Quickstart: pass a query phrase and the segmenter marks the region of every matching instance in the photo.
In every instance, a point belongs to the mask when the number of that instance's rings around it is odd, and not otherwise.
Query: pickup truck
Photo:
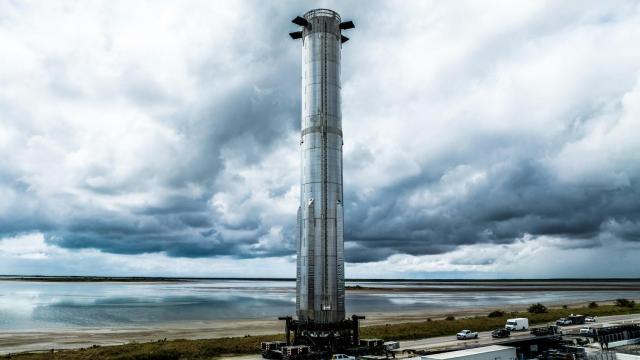
[[[580,329],[579,332],[580,335],[595,335],[597,332],[597,328],[593,326],[585,326]]]
[[[463,330],[456,334],[457,339],[460,340],[472,339],[476,339],[478,338],[478,334],[477,332],[473,332],[470,330]]]
[[[572,320],[565,318],[561,318],[556,321],[556,325],[561,326],[565,326],[572,325]]]

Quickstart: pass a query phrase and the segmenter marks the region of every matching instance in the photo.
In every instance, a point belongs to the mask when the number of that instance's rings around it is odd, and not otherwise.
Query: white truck
[[[587,326],[580,328],[579,333],[581,335],[595,335],[597,330],[598,329],[594,326]]]
[[[456,336],[458,340],[477,339],[478,337],[478,333],[470,330],[463,330],[456,334]]]
[[[515,318],[511,319],[508,319],[504,328],[510,331],[516,331],[527,330],[529,327],[529,323],[527,318]]]

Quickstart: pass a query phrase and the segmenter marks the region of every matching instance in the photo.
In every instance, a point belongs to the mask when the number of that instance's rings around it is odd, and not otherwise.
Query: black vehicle
[[[572,314],[567,318],[572,321],[570,322],[573,324],[584,324],[585,322],[586,316],[584,315],[576,315]]]
[[[559,326],[555,325],[550,325],[552,326],[531,328],[531,329],[530,333],[535,336],[542,336],[561,335],[562,331]]]
[[[499,328],[501,329],[497,329],[492,332],[491,335],[494,338],[502,338],[509,337],[510,335],[510,331],[504,328]]]

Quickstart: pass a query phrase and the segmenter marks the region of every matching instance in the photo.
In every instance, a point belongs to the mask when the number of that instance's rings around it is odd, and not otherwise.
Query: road
[[[523,339],[531,337],[529,331],[519,332],[512,332],[510,338],[502,339],[495,339],[491,337],[491,331],[479,332],[478,339],[468,340],[457,340],[455,335],[422,339],[410,341],[400,341],[401,347],[396,350],[396,358],[402,359],[411,357],[411,350],[418,350],[437,351],[446,350],[457,350],[488,345],[496,345],[508,342],[517,339]],[[606,316],[598,317],[596,323],[587,325],[601,326],[603,324],[617,324],[640,323],[640,314],[633,314],[631,315],[624,315]],[[233,357],[232,360],[257,360],[263,358],[259,355],[244,355],[246,356]],[[578,332],[580,328],[586,325],[575,325],[562,327],[564,333],[571,332]]]
[[[411,341],[401,341],[401,349],[395,350],[399,353],[406,353],[412,350],[423,350],[434,351],[454,349],[463,349],[465,348],[499,344],[508,342],[514,339],[523,339],[531,337],[529,331],[519,332],[512,332],[510,338],[504,339],[495,339],[491,337],[491,331],[479,332],[478,339],[470,340],[456,340],[455,335],[451,336],[436,337]],[[640,314],[633,314],[631,315],[619,315],[598,317],[597,322],[593,326],[600,326],[605,323],[608,324],[618,324],[640,322]],[[575,325],[562,327],[564,333],[571,332],[578,332],[580,328],[586,325]]]

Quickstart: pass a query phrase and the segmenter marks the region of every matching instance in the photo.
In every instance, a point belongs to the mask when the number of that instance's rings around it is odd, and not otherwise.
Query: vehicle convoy
[[[515,318],[511,319],[508,319],[504,328],[510,331],[516,331],[527,330],[529,327],[529,323],[527,318]]]
[[[473,332],[470,330],[463,330],[456,334],[457,339],[459,340],[476,339],[478,338],[478,334],[477,332]]]
[[[510,336],[510,331],[505,328],[500,328],[495,330],[491,333],[491,336],[494,338],[505,338]]]

